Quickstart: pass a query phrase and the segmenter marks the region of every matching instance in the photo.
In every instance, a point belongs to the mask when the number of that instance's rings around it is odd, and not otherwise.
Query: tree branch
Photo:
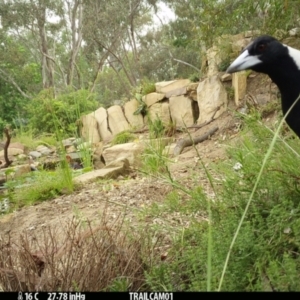
[[[0,68],[0,77],[7,82],[12,84],[22,95],[22,96],[29,99],[33,98],[31,97],[25,93],[15,81],[7,72]]]

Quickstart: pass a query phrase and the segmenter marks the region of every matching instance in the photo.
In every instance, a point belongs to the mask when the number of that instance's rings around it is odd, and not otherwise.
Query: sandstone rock
[[[293,37],[295,36],[299,36],[300,34],[300,28],[299,27],[295,27],[297,28],[294,28],[290,30],[289,31],[289,35]]]
[[[247,72],[245,71],[241,71],[243,72],[238,72],[233,74],[232,79],[232,83],[234,90],[234,94],[235,102],[236,106],[239,106],[241,100],[245,97],[247,85]]]
[[[126,174],[127,170],[126,170],[122,167],[116,167],[112,168],[108,168],[96,170],[86,173],[74,178],[73,181],[76,184],[84,184],[92,182],[98,179],[112,179],[116,178],[120,175],[122,175]]]
[[[14,148],[8,148],[7,150],[8,156],[15,156],[21,154],[25,153],[24,152],[22,149]],[[0,153],[0,157],[4,157],[4,150],[1,150]]]
[[[70,159],[76,161],[74,160],[79,160],[83,158],[84,154],[80,152],[73,152],[75,153],[70,153],[66,156],[69,156]]]
[[[67,147],[66,148],[66,152],[69,153],[76,152],[76,147],[72,145]]]
[[[10,143],[10,144],[8,148],[8,149],[11,148],[19,149],[23,151],[23,154],[25,150],[25,146],[22,144],[18,142],[13,142],[15,143]]]
[[[146,103],[147,107],[149,107],[154,104],[164,99],[165,98],[165,94],[163,93],[158,93],[155,92],[148,94],[144,96],[143,96],[142,100]]]
[[[169,98],[173,96],[178,96],[187,94],[187,86],[179,88],[178,88],[174,90],[172,90],[166,93],[165,96],[167,98]]]
[[[176,149],[177,143],[173,143],[169,145],[168,145],[164,148],[163,155],[169,156],[173,156],[174,151],[175,147]]]
[[[32,156],[34,158],[38,158],[42,156],[42,154],[40,152],[36,151],[30,151],[29,154],[29,156]]]
[[[31,169],[29,164],[23,164],[25,165],[20,165],[7,168],[3,169],[1,169],[0,174],[0,180],[5,182],[6,177],[8,176],[11,178],[16,178],[28,173],[31,172]],[[11,171],[9,175],[5,175],[8,170]]]
[[[156,103],[151,106],[148,111],[150,118],[153,122],[156,119],[160,119],[163,123],[164,125],[168,125],[171,121],[169,107],[169,103],[165,102],[161,103]]]
[[[207,77],[210,77],[216,75],[219,71],[219,65],[222,61],[221,56],[221,51],[218,47],[214,46],[210,48],[209,48],[206,53],[207,59]]]
[[[128,159],[123,157],[121,157],[111,162],[105,166],[105,169],[120,167],[121,167],[125,170],[129,170],[130,169],[130,165]]]
[[[144,148],[140,143],[126,143],[124,144],[120,144],[104,149],[102,155],[104,159],[106,165],[121,158],[127,158],[131,166],[135,166],[139,165],[140,161],[139,157],[142,152]]]
[[[102,155],[103,151],[103,142],[98,142],[100,143],[95,144],[93,148],[93,155],[96,156],[100,157]]]
[[[108,117],[108,121],[109,127],[113,135],[115,135],[130,128],[129,124],[126,119],[123,113],[121,106],[115,105],[113,106],[112,106],[107,109]]]
[[[95,158],[94,160],[93,158],[93,165],[95,170],[101,169],[106,167],[105,166],[105,165],[103,161],[99,158]]]
[[[209,121],[214,114],[218,106],[220,106],[220,108],[214,117],[216,118],[222,114],[227,108],[227,102],[228,102],[226,89],[220,81],[217,75],[208,78],[201,82],[200,82],[197,90],[198,100],[198,104],[200,112],[200,115],[197,121],[197,124],[201,124],[206,121]]]
[[[13,168],[15,172],[14,177],[15,175],[15,178],[19,177],[32,171],[31,170],[31,169],[29,164],[23,164],[25,165],[20,165],[13,167]]]
[[[73,143],[75,140],[75,138],[67,138],[69,139],[62,140],[62,143],[64,147],[67,147],[73,145]]]
[[[169,100],[169,105],[172,122],[176,124],[176,126],[182,127],[194,125],[193,113],[192,100],[182,95],[183,96],[179,96],[171,97]]]
[[[94,116],[98,124],[98,128],[101,139],[105,141],[110,141],[112,138],[112,134],[109,128],[108,121],[108,116],[107,111],[105,108],[101,107],[94,112]]]
[[[223,82],[230,81],[232,80],[232,74],[225,73],[225,75],[224,73],[221,77],[221,81]]]
[[[142,128],[144,124],[143,121],[143,117],[141,114],[135,115],[134,116],[134,112],[138,109],[139,105],[139,103],[136,99],[132,99],[124,104],[124,113],[126,118],[131,126],[137,128]]]
[[[190,84],[190,80],[188,79],[181,79],[179,80],[167,81],[155,83],[156,91],[158,93],[167,93],[171,94],[172,91],[177,90],[181,88],[184,88]]]
[[[197,88],[199,84],[199,82],[195,82],[197,83],[190,83],[187,87],[187,94],[189,98],[195,101],[197,101]]]
[[[84,139],[93,143],[96,143],[100,141],[100,136],[98,130],[98,124],[95,118],[94,113],[90,113],[90,114],[82,116],[81,119],[82,125],[81,134]]]
[[[40,152],[41,154],[45,156],[48,155],[49,155],[54,152],[53,150],[48,148],[48,147],[43,145],[39,145],[38,147],[37,145],[36,151]]]
[[[197,91],[197,88],[199,84],[199,82],[192,82],[194,83],[190,83],[187,87],[187,92],[193,91]]]

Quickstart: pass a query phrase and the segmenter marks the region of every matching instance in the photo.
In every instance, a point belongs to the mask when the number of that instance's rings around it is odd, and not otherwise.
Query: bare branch
[[[33,98],[31,97],[25,93],[15,81],[7,72],[0,68],[0,77],[7,82],[12,84],[22,95],[22,96],[29,99]]]

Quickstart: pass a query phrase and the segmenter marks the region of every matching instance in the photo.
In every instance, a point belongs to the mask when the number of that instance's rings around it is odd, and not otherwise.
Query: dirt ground
[[[21,232],[25,231],[30,235],[39,235],[45,226],[63,229],[66,223],[74,217],[83,220],[90,220],[94,225],[98,223],[105,210],[107,219],[112,222],[123,215],[129,224],[135,224],[139,221],[141,209],[154,203],[161,203],[172,189],[171,185],[164,182],[160,179],[156,179],[144,177],[137,171],[133,171],[129,179],[122,179],[104,183],[96,182],[88,185],[70,195],[64,195],[55,199],[32,206],[23,208],[10,214],[0,216],[0,236],[10,233],[13,238],[18,237]],[[233,116],[236,109],[232,99],[228,111],[208,125],[200,129],[191,129],[190,132],[193,137],[202,135],[217,125],[220,129],[209,139],[195,145],[204,163],[209,167],[210,162],[226,159],[226,145],[239,138],[239,120]],[[210,197],[214,196],[211,190],[204,171],[199,162],[197,154],[193,147],[186,147],[179,156],[171,158],[170,169],[173,178],[189,187],[191,173]],[[248,91],[258,102],[265,102],[276,96],[276,89],[266,76],[256,75],[249,80]],[[188,225],[188,215],[185,221],[179,216],[174,215],[168,217],[174,225],[184,222]],[[165,221],[161,218],[146,218],[146,221],[152,223]],[[176,135],[176,140],[188,136],[182,133]]]

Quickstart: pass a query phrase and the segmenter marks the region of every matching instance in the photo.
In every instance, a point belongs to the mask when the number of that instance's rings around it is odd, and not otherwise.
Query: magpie
[[[300,51],[296,49],[283,44],[273,37],[266,35],[257,38],[249,44],[227,69],[226,73],[234,73],[243,70],[250,69],[262,73],[267,74],[279,89],[281,96],[281,104],[284,116],[300,95]],[[299,100],[285,119],[290,128],[300,137],[300,98]]]

